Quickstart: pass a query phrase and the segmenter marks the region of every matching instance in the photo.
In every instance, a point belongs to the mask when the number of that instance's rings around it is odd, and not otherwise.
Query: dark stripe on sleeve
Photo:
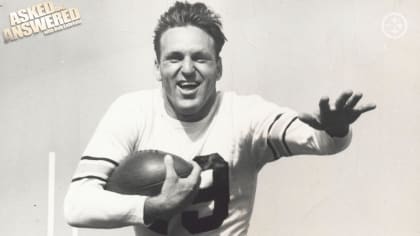
[[[83,179],[95,179],[100,180],[106,182],[107,182],[106,180],[100,177],[91,175],[87,175],[89,176],[77,177],[79,178],[73,178],[71,182],[75,182]]]
[[[268,145],[271,150],[275,160],[279,159],[280,157],[275,149],[273,144],[271,143],[270,136],[271,130],[274,124],[281,116],[281,114],[279,114],[279,116],[278,114],[270,125],[268,129],[268,133],[267,142]]]
[[[119,164],[115,161],[111,159],[108,158],[98,157],[84,156],[80,159],[83,160],[99,160],[108,162],[116,166],[116,168]]]
[[[286,137],[286,133],[288,129],[295,120],[297,120],[298,117],[294,117],[289,123],[286,127],[283,132],[282,138],[282,142],[288,153],[288,155],[292,155],[292,151],[291,153],[290,149],[287,144],[285,137]]]

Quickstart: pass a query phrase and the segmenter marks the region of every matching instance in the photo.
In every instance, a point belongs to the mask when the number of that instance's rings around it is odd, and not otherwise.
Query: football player
[[[133,225],[137,236],[174,235],[221,235],[225,236],[246,235],[253,207],[258,173],[265,164],[289,156],[305,154],[328,155],[340,152],[348,146],[352,135],[350,125],[362,114],[375,108],[375,105],[357,105],[363,94],[348,91],[342,93],[337,100],[330,102],[327,97],[320,98],[318,112],[311,114],[299,114],[292,110],[269,102],[256,95],[242,96],[230,91],[223,92],[216,89],[216,82],[222,78],[222,61],[219,55],[226,39],[222,31],[220,17],[202,3],[176,2],[160,19],[155,31],[154,44],[156,55],[156,68],[161,87],[122,95],[110,107],[100,122],[83,154],[65,199],[65,215],[69,224],[76,227],[111,228]],[[104,190],[105,185],[114,168],[133,151],[150,150],[159,150],[180,156],[194,165],[192,173],[186,178],[178,177],[173,168],[173,159],[169,156],[165,157],[166,177],[161,193],[156,196],[126,195]]]

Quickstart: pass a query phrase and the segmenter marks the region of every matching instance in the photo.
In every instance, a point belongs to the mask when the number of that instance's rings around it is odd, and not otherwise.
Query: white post
[[[72,236],[78,236],[78,228],[72,228]]]
[[[55,195],[55,152],[49,152],[48,167],[48,208],[47,229],[47,236],[53,236],[54,234],[54,215]]]

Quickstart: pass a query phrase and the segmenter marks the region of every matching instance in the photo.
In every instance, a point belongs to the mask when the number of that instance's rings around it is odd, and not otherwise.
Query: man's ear
[[[162,80],[160,70],[160,64],[158,60],[159,59],[155,59],[154,63],[155,65],[155,76],[157,81],[161,81]]]
[[[223,70],[222,62],[222,58],[219,56],[217,59],[216,64],[217,62],[217,80],[220,80],[222,76]]]

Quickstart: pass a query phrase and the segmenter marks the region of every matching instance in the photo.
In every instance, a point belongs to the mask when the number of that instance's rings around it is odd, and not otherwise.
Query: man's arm
[[[372,110],[376,108],[376,104],[371,104],[361,105],[356,107],[357,104],[361,99],[363,95],[360,93],[355,93],[355,94],[351,91],[343,92],[335,102],[335,106],[331,107],[329,103],[329,98],[325,97],[321,98],[319,102],[319,110],[312,114],[304,113],[299,114],[299,119],[303,122],[314,128],[318,130],[322,130],[326,132],[333,137],[344,137],[348,133],[350,125],[358,119],[360,115],[364,113]]]
[[[74,175],[65,199],[64,210],[66,220],[71,225],[79,227],[110,228],[122,227],[128,225],[139,224],[143,223],[143,208],[145,197],[137,196],[124,195],[104,190],[105,183],[115,167],[117,167],[122,160],[133,151],[140,131],[139,124],[141,121],[141,115],[139,109],[135,109],[137,103],[133,102],[137,98],[130,95],[123,95],[113,102],[99,123],[82,156]]]
[[[86,178],[75,181],[71,184],[65,199],[64,210],[66,220],[72,226],[78,227],[99,228],[115,228],[140,224],[150,224],[159,219],[168,219],[177,214],[190,204],[198,190],[200,182],[200,177],[201,169],[197,163],[193,162],[193,169],[190,175],[185,178],[178,177],[173,166],[173,161],[171,156],[165,157],[166,177],[160,194],[156,196],[151,197],[136,195],[126,195],[112,192],[104,189],[104,181],[96,178]]]
[[[104,187],[114,168],[116,168],[123,159],[135,150],[138,136],[142,129],[142,115],[137,103],[132,101],[139,101],[142,97],[134,97],[128,95],[121,97],[114,102],[101,120],[94,134],[84,152],[66,196],[64,206],[65,218],[70,225],[78,227],[103,228],[116,228],[131,225],[144,224],[146,218],[146,224],[153,222],[156,218],[167,218],[176,213],[187,204],[194,192],[185,191],[194,189],[199,182],[200,171],[199,166],[195,163],[195,169],[189,178],[181,178],[171,175],[165,180],[163,193],[150,199],[145,196],[135,195],[124,195],[105,190]],[[170,159],[166,167],[174,169]]]
[[[78,227],[101,228],[113,228],[122,227],[130,225],[143,224],[143,209],[146,198],[145,196],[135,195],[124,195],[104,190],[102,181],[94,179],[86,179],[76,181],[71,184],[65,198],[64,207],[64,215],[66,220],[71,226]]]
[[[350,143],[352,134],[350,129],[350,125],[357,120],[360,115],[375,108],[375,104],[356,106],[362,97],[360,93],[354,94],[350,91],[341,94],[335,102],[333,107],[330,106],[328,97],[321,98],[319,102],[319,109],[312,114],[302,113],[287,123],[276,122],[271,130],[271,138],[283,155],[287,156],[305,154],[327,155],[336,153],[345,149]]]

